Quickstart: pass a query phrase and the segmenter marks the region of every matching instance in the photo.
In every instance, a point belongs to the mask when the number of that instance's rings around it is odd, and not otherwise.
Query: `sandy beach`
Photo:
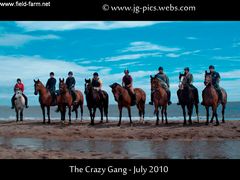
[[[82,141],[103,141],[107,142],[122,141],[145,141],[143,142],[152,141],[162,143],[172,140],[177,141],[187,141],[191,142],[198,141],[240,141],[240,121],[228,121],[224,124],[220,124],[220,126],[215,126],[212,124],[206,126],[203,121],[197,124],[183,126],[182,121],[175,121],[171,122],[167,125],[163,124],[156,126],[154,121],[145,121],[145,125],[135,121],[131,127],[128,120],[124,120],[120,128],[115,120],[108,123],[99,124],[97,121],[95,126],[89,126],[89,121],[83,121],[82,123],[73,121],[73,122],[70,126],[67,122],[63,125],[58,121],[54,121],[49,125],[45,125],[40,121],[23,121],[25,122],[5,121],[0,123],[0,135],[1,139],[0,150],[0,158],[58,158],[130,158],[118,152],[84,152],[68,151],[67,148],[63,151],[54,149],[55,150],[34,149],[23,147],[25,148],[18,148],[11,146],[9,146],[7,142],[15,138],[36,139],[43,141],[50,141],[54,143],[59,141],[63,142]]]

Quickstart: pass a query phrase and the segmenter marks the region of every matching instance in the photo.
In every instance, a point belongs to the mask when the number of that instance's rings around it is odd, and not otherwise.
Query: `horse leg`
[[[192,118],[191,120],[192,116],[193,108],[193,104],[190,104],[188,107],[188,112],[189,120],[189,124],[192,124]]]
[[[20,113],[20,121],[23,121],[23,110],[21,110]]]
[[[184,121],[183,125],[186,125],[186,114],[185,105],[181,105],[182,107],[184,119]]]
[[[164,110],[165,120],[165,124],[168,124],[167,113],[167,106],[165,106]]]
[[[131,107],[126,108],[128,109],[128,113],[130,121],[130,125],[132,125],[131,112]]]
[[[19,118],[19,114],[18,110],[14,110],[16,111],[16,122],[18,122]]]
[[[204,124],[208,125],[209,123],[209,106],[204,107],[206,108],[206,123]]]
[[[159,125],[159,110],[157,105],[155,105],[155,112],[157,117],[156,121],[156,125]]]
[[[216,124],[214,125],[218,126],[219,124],[217,112],[217,106],[215,107],[213,107],[213,113],[216,119]]]
[[[99,108],[101,117],[100,123],[103,123],[103,107],[101,107]]]
[[[121,124],[122,114],[122,107],[119,106],[119,121],[118,126],[122,125]]]
[[[83,104],[80,105],[81,113],[81,123],[83,120]]]
[[[69,120],[69,124],[71,124],[71,106],[72,105],[68,106],[69,112],[68,110]]]
[[[43,117],[43,124],[45,124],[45,108],[42,104],[41,106]]]
[[[225,111],[226,105],[224,104],[222,104],[222,123],[225,123],[225,119],[224,114],[225,116]]]
[[[210,122],[211,123],[213,123],[214,116],[215,116],[213,108],[213,105],[212,108],[212,116]]]
[[[78,118],[78,108],[77,108],[73,111],[75,111],[75,116],[76,120],[75,118],[76,122]]]
[[[47,112],[48,120],[48,124],[50,124],[50,106],[47,106]]]
[[[164,107],[162,107],[161,111],[162,123],[163,125],[164,121]]]
[[[197,117],[197,123],[199,123],[199,113],[198,104],[195,104],[195,108]]]
[[[96,107],[93,108],[92,119],[92,125],[94,125],[94,121],[96,112]]]

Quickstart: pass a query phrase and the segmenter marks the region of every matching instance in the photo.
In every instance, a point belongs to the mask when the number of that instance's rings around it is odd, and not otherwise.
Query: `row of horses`
[[[81,117],[81,122],[83,117],[83,112],[84,96],[80,90],[75,90],[76,95],[76,99],[74,102],[71,94],[68,90],[63,78],[59,80],[59,93],[54,104],[52,95],[39,79],[34,81],[34,94],[39,96],[39,101],[41,106],[43,117],[43,124],[46,121],[45,110],[47,110],[47,116],[48,120],[47,123],[50,123],[50,106],[58,106],[61,114],[62,123],[65,119],[66,113],[68,108],[69,123],[71,123],[71,112],[75,112],[76,118],[78,120],[78,110],[80,107]],[[99,109],[101,116],[101,124],[103,121],[103,114],[106,118],[106,122],[108,122],[108,116],[109,96],[106,91],[101,91],[102,95],[92,86],[91,79],[85,79],[85,90],[84,92],[86,99],[91,121],[90,125],[94,125],[96,110]],[[158,78],[150,76],[151,90],[153,96],[154,112],[156,115],[156,125],[159,125],[159,110],[161,110],[161,114],[162,122],[168,123],[167,114],[168,100],[166,91],[162,87]],[[203,102],[206,109],[206,124],[209,124],[209,108],[212,107],[212,117],[210,122],[212,122],[215,116],[216,121],[216,125],[219,125],[217,110],[219,103],[218,95],[212,84],[212,79],[211,74],[205,73],[205,79],[204,83],[206,87],[202,92]],[[186,112],[185,108],[187,108],[189,118],[188,122],[192,125],[192,119],[193,107],[195,106],[197,117],[197,121],[199,122],[198,102],[194,98],[193,91],[180,79],[180,104],[183,110],[184,124],[186,124]],[[127,89],[123,88],[119,83],[114,83],[110,85],[115,100],[118,104],[119,114],[119,121],[118,126],[121,126],[122,112],[123,108],[127,108],[130,121],[132,125],[131,112],[131,97]],[[139,114],[140,122],[144,123],[146,93],[140,88],[135,88],[134,91],[136,94],[136,104]],[[223,100],[221,101],[222,109],[222,122],[225,123],[224,115],[227,99],[227,92],[222,88]]]

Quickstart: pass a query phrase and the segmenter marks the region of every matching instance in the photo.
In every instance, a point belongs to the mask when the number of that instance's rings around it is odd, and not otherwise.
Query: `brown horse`
[[[189,119],[189,124],[192,124],[192,119],[191,119],[193,111],[193,107],[195,106],[196,113],[197,117],[197,121],[199,124],[199,119],[198,102],[199,104],[198,97],[198,92],[196,89],[196,96],[194,93],[193,89],[191,89],[184,79],[184,74],[181,74],[180,72],[179,79],[180,83],[179,84],[179,88],[177,92],[179,98],[179,102],[181,105],[183,112],[184,119],[184,123],[182,124],[186,125],[186,112],[185,107],[187,107]]]
[[[76,116],[76,121],[78,118],[78,109],[80,106],[81,118],[81,123],[83,119],[83,109],[84,97],[81,91],[79,90],[75,90],[76,98],[76,99],[73,103],[72,113],[73,112],[75,112]]]
[[[109,97],[107,93],[107,92],[102,90],[102,96],[100,96],[100,93],[96,90],[93,88],[92,84],[91,79],[85,79],[85,92],[84,92],[86,96],[87,106],[89,110],[91,121],[90,125],[94,125],[94,120],[97,107],[100,111],[101,116],[101,120],[100,123],[104,122],[103,121],[103,111],[106,117],[106,121],[108,124],[108,113]]]
[[[35,79],[34,82],[34,90],[35,88],[34,94],[37,95],[38,95],[39,92],[39,101],[41,106],[43,117],[43,123],[45,123],[45,106],[47,109],[48,123],[50,123],[50,106],[55,106],[58,104],[54,103],[53,105],[52,100],[53,100],[50,92],[42,83],[38,78],[37,82]]]
[[[210,124],[209,123],[209,108],[212,107],[212,113],[213,111],[212,117],[210,122],[212,123],[215,116],[216,120],[216,125],[219,125],[218,117],[217,113],[217,109],[219,100],[217,92],[212,84],[212,77],[210,73],[205,72],[205,79],[204,83],[206,87],[205,88],[202,93],[203,105],[205,106],[206,110],[206,117],[207,115],[206,125]],[[225,120],[224,117],[226,104],[227,102],[227,95],[226,91],[222,88],[221,87],[222,95],[222,103],[221,101],[222,107],[222,121],[224,124]]]
[[[154,114],[158,115],[157,116],[156,125],[160,124],[159,123],[159,108],[161,108],[162,124],[164,121],[164,115],[165,117],[165,123],[168,124],[167,115],[167,113],[168,99],[166,90],[161,86],[160,81],[158,78],[150,76],[151,82],[151,91],[152,91],[154,107],[155,107]]]
[[[131,97],[128,92],[128,90],[124,88],[120,85],[117,83],[115,83],[109,86],[112,88],[112,92],[114,96],[115,100],[118,104],[119,114],[119,121],[118,126],[122,125],[121,124],[122,112],[123,107],[127,108],[129,117],[130,119],[130,124],[132,124],[131,115]],[[144,124],[145,107],[146,95],[144,91],[142,89],[138,88],[134,88],[134,92],[136,93],[136,104],[139,111],[140,121],[142,120]]]

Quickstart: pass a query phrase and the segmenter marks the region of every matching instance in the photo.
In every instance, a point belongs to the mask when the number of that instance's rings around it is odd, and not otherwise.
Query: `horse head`
[[[59,78],[59,89],[60,93],[65,93],[67,90],[66,83],[65,85],[64,78],[63,79]]]
[[[180,73],[179,74],[179,89],[183,90],[184,88],[185,83],[186,85],[186,82],[184,82],[184,74]]]
[[[34,94],[37,95],[39,91],[40,91],[43,86],[43,85],[39,79],[37,80],[34,79]]]
[[[210,72],[209,74],[206,70],[205,72],[205,78],[204,82],[205,86],[209,86],[212,85],[212,77]]]
[[[92,83],[90,77],[89,79],[85,79],[85,89],[84,93],[87,94],[92,90]]]
[[[160,82],[158,78],[156,77],[154,77],[150,76],[151,84],[151,90],[158,89],[156,88],[160,87]]]
[[[121,95],[121,93],[119,87],[122,88],[120,84],[116,83],[113,83],[113,84],[109,86],[112,90],[112,92],[114,96],[115,101],[117,101],[118,103],[119,98]]]

